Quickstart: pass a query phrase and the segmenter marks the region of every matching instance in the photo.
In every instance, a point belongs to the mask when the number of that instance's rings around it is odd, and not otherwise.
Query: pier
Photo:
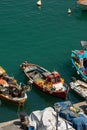
[[[82,111],[82,107],[87,105],[86,102],[87,101],[82,101],[84,102],[75,103],[74,106],[77,107],[79,107]]]
[[[81,112],[85,114],[84,112],[86,107],[87,109],[87,105],[86,101],[82,101],[84,102],[81,102],[74,104],[75,107],[80,109]]]
[[[14,130],[24,130],[21,128],[21,124],[20,119],[14,119],[16,120],[12,120],[7,122],[0,123],[0,130],[11,130],[9,129]],[[81,102],[73,104],[75,107],[80,109],[80,111],[84,113],[84,108],[87,106],[86,101],[82,101],[84,102]]]
[[[14,119],[16,120],[12,120],[7,122],[0,123],[0,130],[11,130],[9,129],[14,130],[22,130],[21,125],[20,119]]]

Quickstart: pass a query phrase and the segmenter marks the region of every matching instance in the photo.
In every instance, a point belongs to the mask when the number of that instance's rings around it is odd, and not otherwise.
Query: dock
[[[74,105],[75,107],[80,109],[80,111],[84,113],[84,111],[87,106],[87,105],[86,101],[82,101],[84,102],[75,103]]]
[[[0,123],[0,130],[24,130],[21,128],[21,124],[20,119],[16,119],[11,121]],[[75,107],[80,109],[82,113],[83,111],[84,113],[84,109],[87,105],[86,101],[82,102],[81,102],[73,104]]]
[[[21,128],[21,124],[20,119],[14,119],[16,120],[12,120],[7,122],[0,123],[0,130],[24,130]]]

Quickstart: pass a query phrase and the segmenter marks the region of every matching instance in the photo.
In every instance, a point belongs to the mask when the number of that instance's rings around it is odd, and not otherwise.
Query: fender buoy
[[[67,12],[69,13],[67,14],[71,14],[71,9],[69,8]]]
[[[38,0],[37,2],[37,6],[41,6],[42,5],[41,0]]]

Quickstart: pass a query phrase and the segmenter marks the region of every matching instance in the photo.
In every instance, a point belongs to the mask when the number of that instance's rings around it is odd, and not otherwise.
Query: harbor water
[[[86,11],[82,11],[77,4],[77,0],[66,0],[68,1],[62,0],[52,0],[46,1],[48,0],[42,0],[42,5],[41,7],[37,7],[36,2],[38,1],[32,0],[25,0],[27,1],[21,0],[22,1],[14,0],[16,1],[10,0],[1,0],[0,3],[0,64],[7,72],[10,76],[14,76],[17,79],[18,83],[22,82],[23,84],[27,84],[27,80],[20,68],[20,64],[26,60],[29,62],[40,65],[50,71],[54,71],[54,70],[58,71],[65,80],[65,81],[68,85],[70,81],[72,76],[77,76],[75,77],[79,78],[74,70],[73,70],[71,62],[71,51],[75,49],[81,49],[80,41],[83,40],[87,40],[87,13]],[[52,106],[55,102],[62,101],[62,100],[52,96],[46,94],[38,90],[33,86],[32,87],[31,91],[27,92],[28,98],[23,108],[20,109],[19,107],[10,104],[3,101],[1,102],[0,111],[0,122],[6,121],[17,118],[20,111],[26,111],[29,115],[31,111],[44,109],[45,107]],[[78,96],[70,91],[68,96],[68,100],[72,101],[74,104],[83,100]],[[71,11],[71,15],[67,12],[70,7]]]

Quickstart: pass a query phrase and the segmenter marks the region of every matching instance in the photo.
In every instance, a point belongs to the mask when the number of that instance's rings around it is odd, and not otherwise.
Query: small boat
[[[21,86],[21,84],[18,85],[17,81],[13,78],[15,77],[10,77],[6,72],[4,68],[0,66],[0,99],[4,100],[8,102],[10,102],[15,105],[18,105],[23,106],[27,98],[27,93],[26,95],[27,88],[26,87],[28,86]]]
[[[75,77],[72,77],[72,81],[70,82],[70,86],[71,90],[72,90],[77,94],[85,99],[87,98],[87,83],[84,82],[78,79],[77,81]]]
[[[77,3],[83,10],[87,10],[87,0],[78,0]]]
[[[71,54],[71,60],[73,65],[76,70],[78,75],[82,76],[80,77],[85,81],[87,81],[87,50],[86,49],[81,49],[83,50],[73,50]],[[81,44],[83,47],[84,48],[86,47],[82,44],[84,42],[81,42]]]
[[[65,83],[63,78],[61,78],[59,73],[55,71],[54,72],[50,72],[42,67],[41,67],[38,65],[29,63],[26,61],[20,65],[20,69],[21,68],[28,79],[30,81],[27,81],[31,84],[32,84],[40,90],[48,94],[64,99],[66,99],[68,94],[69,88],[69,86]]]

